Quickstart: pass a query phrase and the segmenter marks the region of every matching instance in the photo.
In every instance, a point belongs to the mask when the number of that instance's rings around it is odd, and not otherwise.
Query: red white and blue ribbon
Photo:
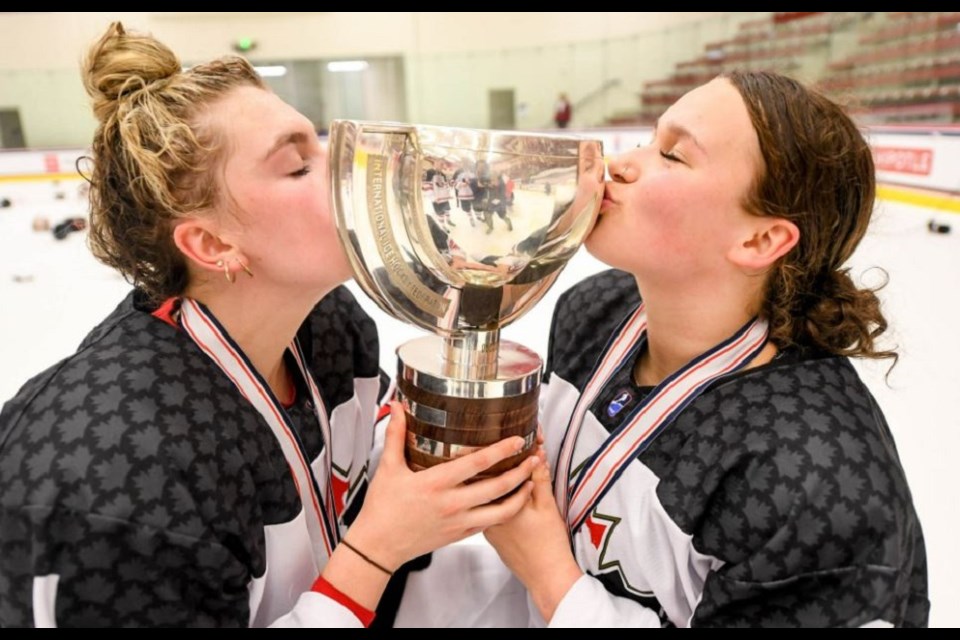
[[[754,359],[767,343],[768,323],[760,318],[754,318],[729,338],[693,360],[665,379],[644,398],[620,427],[611,433],[600,448],[588,458],[573,479],[571,472],[576,443],[588,409],[615,372],[636,354],[646,339],[646,308],[641,304],[612,338],[588,381],[572,414],[560,449],[554,486],[557,503],[572,532],[576,531],[623,472],[650,443],[698,396],[716,379],[738,370]]]
[[[194,300],[185,297],[181,305],[179,322],[188,335],[213,362],[218,365],[246,399],[255,407],[270,427],[280,445],[291,471],[302,504],[318,570],[322,569],[339,540],[339,532],[332,489],[331,431],[320,392],[307,367],[299,342],[295,337],[290,349],[308,386],[321,428],[323,440],[323,473],[326,480],[326,495],[322,496],[304,447],[286,412],[266,382],[252,365],[244,353],[205,306]]]

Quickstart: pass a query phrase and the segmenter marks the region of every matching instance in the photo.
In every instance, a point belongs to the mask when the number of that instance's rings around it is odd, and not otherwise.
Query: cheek
[[[633,210],[640,214],[638,223],[643,225],[646,232],[675,248],[683,248],[694,250],[723,232],[728,222],[725,212],[735,205],[732,199],[732,192],[728,184],[709,179],[705,176],[696,176],[691,172],[676,170],[653,179],[638,191]]]
[[[631,271],[635,269],[645,269],[644,265],[651,263],[661,263],[665,260],[675,260],[689,250],[700,233],[697,220],[699,211],[703,211],[705,207],[695,198],[694,194],[669,176],[657,177],[637,185],[630,198],[624,200],[622,206],[611,215],[602,217],[595,232],[588,238],[586,245],[591,254],[608,264]]]
[[[659,229],[674,227],[682,223],[693,207],[697,208],[705,206],[696,191],[695,185],[675,177],[668,172],[664,172],[643,184],[635,193],[632,210],[639,214],[643,221]]]
[[[268,204],[268,217],[272,219],[273,223],[293,233],[301,233],[312,236],[322,229],[327,230],[333,228],[333,217],[330,211],[325,190],[318,180],[303,180],[289,186],[280,193]]]
[[[286,185],[281,189],[263,190],[249,199],[244,234],[247,240],[246,250],[260,256],[272,256],[274,260],[299,264],[312,261],[335,250],[336,233],[331,216],[327,212],[318,195],[319,189],[317,185]]]

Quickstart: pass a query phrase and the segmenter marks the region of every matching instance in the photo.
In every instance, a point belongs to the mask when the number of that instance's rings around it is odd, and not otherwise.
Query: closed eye
[[[306,164],[300,169],[290,174],[290,176],[298,178],[303,177],[310,173],[311,169],[310,164]]]
[[[659,153],[661,157],[669,161],[674,162],[683,162],[679,157],[668,152],[661,151]]]

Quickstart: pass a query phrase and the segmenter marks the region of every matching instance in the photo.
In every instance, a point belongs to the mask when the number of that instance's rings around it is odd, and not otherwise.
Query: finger
[[[466,509],[482,505],[502,497],[530,478],[532,471],[542,465],[539,458],[535,456],[530,456],[519,465],[497,476],[468,484],[461,488],[458,497]]]
[[[538,422],[537,429],[537,444],[541,446],[545,443],[545,438],[542,423]]]
[[[534,468],[531,477],[531,479],[537,482],[543,482],[548,485],[552,485],[552,481],[549,468],[546,464],[542,462]]]
[[[543,505],[549,502],[555,504],[555,500],[553,490],[549,469],[544,465],[540,465],[533,470],[531,478],[534,484],[532,498],[536,505]]]
[[[519,453],[523,449],[524,439],[518,436],[513,436],[488,446],[480,450],[433,467],[423,473],[430,472],[441,478],[443,483],[450,486],[462,483],[491,467],[499,462]]]
[[[489,527],[509,521],[529,502],[534,483],[527,480],[517,491],[501,501],[496,502],[477,507],[469,511],[466,515],[466,526],[471,529],[485,530]]]
[[[390,401],[390,408],[391,416],[386,429],[384,444],[384,450],[382,456],[382,461],[398,464],[406,465],[405,458],[406,425],[404,411],[400,403],[396,401]]]

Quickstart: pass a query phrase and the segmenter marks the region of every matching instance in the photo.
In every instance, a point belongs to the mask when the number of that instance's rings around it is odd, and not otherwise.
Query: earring
[[[235,259],[242,268],[247,274],[251,278],[255,276],[252,272],[244,262],[238,258]]]
[[[231,284],[235,282],[235,277],[231,272],[228,264],[221,259],[217,261],[216,265],[223,268],[225,277]]]

